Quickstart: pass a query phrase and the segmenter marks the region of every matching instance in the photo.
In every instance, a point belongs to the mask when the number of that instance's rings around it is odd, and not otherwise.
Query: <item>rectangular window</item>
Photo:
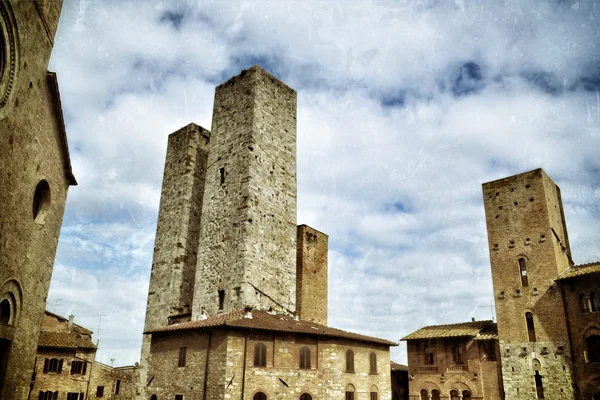
[[[186,357],[187,347],[181,347],[179,350],[179,354],[178,367],[185,367],[186,363]]]
[[[370,400],[378,400],[378,393],[376,392],[371,392],[370,395]]]
[[[75,393],[68,393],[67,396],[67,400],[79,400],[79,393],[77,392]]]
[[[96,397],[100,398],[103,397],[104,391],[104,386],[97,386]]]
[[[84,364],[86,364],[82,361],[73,361],[71,364],[71,375],[79,374],[83,374],[84,368]]]
[[[220,173],[220,183],[222,186],[225,182],[225,168],[223,167],[219,169]]]
[[[116,380],[115,387],[115,393],[113,394],[118,395],[120,391],[120,380]],[[184,364],[185,362],[185,357],[184,359]]]
[[[354,392],[351,392],[347,391],[346,393],[345,400],[354,400]]]
[[[176,394],[178,395],[175,395],[175,400],[183,400],[184,398],[184,396],[180,394]]]

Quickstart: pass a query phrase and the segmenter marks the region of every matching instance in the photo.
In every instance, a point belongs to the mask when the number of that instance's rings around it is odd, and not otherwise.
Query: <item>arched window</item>
[[[471,400],[471,392],[468,390],[463,390],[462,395],[462,399],[465,400]]]
[[[535,376],[534,376],[536,388],[537,396],[538,399],[543,399],[544,397],[544,392],[543,388],[542,377],[539,372],[540,371],[535,371]]]
[[[378,390],[377,386],[373,385],[372,384],[370,391],[370,400],[378,400]]]
[[[529,341],[532,342],[536,342],[536,338],[534,324],[533,315],[531,312],[527,312],[525,315]]]
[[[303,369],[310,369],[311,367],[311,352],[309,347],[305,346],[304,346],[300,348],[300,368]]]
[[[600,295],[599,295],[596,293],[592,292],[590,295],[591,311],[594,312],[600,311]]]
[[[267,363],[266,362],[267,348],[265,344],[263,343],[257,343],[254,347],[254,366],[257,367],[266,367]]]
[[[150,398],[150,400],[157,400],[157,396],[156,395],[152,395]]]
[[[369,356],[370,366],[370,374],[377,374],[377,357],[375,353],[373,352],[371,352]]]
[[[428,400],[428,391],[425,389],[421,389],[420,394],[420,399],[423,400]]]
[[[455,345],[452,349],[452,351],[453,363],[457,365],[461,365],[463,364],[463,360],[462,353],[463,353],[462,349],[459,345]]]
[[[352,373],[356,372],[354,370],[354,352],[350,349],[348,349],[346,353],[346,372]]]
[[[434,400],[440,400],[440,391],[436,389],[433,389],[432,391],[432,395],[431,399]]]
[[[345,400],[355,400],[355,389],[353,385],[352,384],[348,384],[345,389]]]
[[[521,280],[522,287],[527,287],[528,285],[527,269],[526,264],[526,260],[523,258],[519,258],[519,265]]]
[[[586,313],[590,312],[590,305],[589,303],[586,295],[582,293],[583,294],[580,294],[578,298],[579,300],[580,311],[583,313]]]
[[[450,399],[453,400],[459,400],[459,392],[456,390],[451,390],[450,395]]]
[[[304,393],[300,396],[299,400],[312,400],[312,396],[311,395],[307,393]]]
[[[0,324],[8,325],[10,323],[10,319],[11,309],[10,303],[7,299],[3,299],[0,303]]]
[[[265,393],[261,392],[257,392],[253,397],[253,400],[267,400],[267,397]]]
[[[41,180],[36,187],[33,198],[32,211],[33,219],[37,221],[43,218],[44,213],[50,203],[50,190],[48,182],[45,180]]]
[[[588,362],[591,363],[600,362],[600,335],[591,335],[585,339],[587,348],[587,354]]]

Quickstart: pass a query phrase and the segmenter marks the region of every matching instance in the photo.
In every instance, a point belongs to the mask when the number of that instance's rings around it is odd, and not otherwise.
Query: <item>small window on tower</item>
[[[219,290],[218,293],[219,308],[217,309],[220,311],[222,311],[224,307],[225,294],[225,290]]]
[[[220,173],[220,183],[222,186],[225,182],[225,168],[223,167],[219,169]]]
[[[521,278],[521,282],[523,287],[527,287],[528,285],[528,281],[526,265],[526,261],[524,258],[520,258],[519,261],[520,274]]]

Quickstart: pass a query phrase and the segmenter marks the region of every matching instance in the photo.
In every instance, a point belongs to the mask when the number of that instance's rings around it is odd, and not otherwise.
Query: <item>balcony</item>
[[[438,367],[436,366],[419,366],[418,368],[419,372],[430,373],[437,373],[438,371]]]
[[[451,373],[468,372],[468,366],[465,364],[456,364],[458,365],[454,365],[448,366],[447,371],[447,372]]]

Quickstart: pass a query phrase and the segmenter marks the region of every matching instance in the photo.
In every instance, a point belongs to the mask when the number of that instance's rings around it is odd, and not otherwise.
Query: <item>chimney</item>
[[[67,329],[68,327],[68,331],[71,331],[74,319],[74,315],[70,315],[69,317],[68,324]]]
[[[207,319],[207,315],[206,315],[204,307],[202,307],[201,312],[201,313],[197,318],[197,320],[205,320]]]
[[[252,319],[252,311],[253,307],[248,305],[244,307],[244,318]]]
[[[475,322],[475,317],[472,317],[472,322]]]

